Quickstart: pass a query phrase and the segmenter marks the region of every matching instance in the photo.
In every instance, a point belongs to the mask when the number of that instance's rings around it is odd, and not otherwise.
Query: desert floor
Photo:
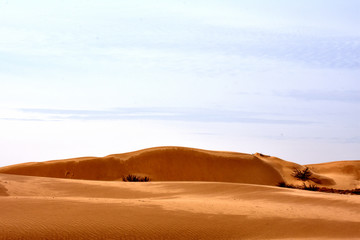
[[[61,179],[0,174],[0,235],[2,239],[353,239],[360,238],[360,196],[314,192],[268,186],[234,183],[196,182],[157,182],[135,183]]]

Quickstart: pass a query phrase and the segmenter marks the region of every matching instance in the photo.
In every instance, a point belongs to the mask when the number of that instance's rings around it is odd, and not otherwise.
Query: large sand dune
[[[254,154],[248,154],[232,152],[222,152],[180,147],[158,147],[122,154],[115,154],[104,157],[88,157],[20,164],[0,168],[0,173],[6,173],[22,175],[93,180],[121,180],[124,175],[132,174],[149,177],[154,181],[208,181],[242,183],[269,185],[274,186],[283,181],[292,184],[303,184],[291,176],[295,168],[301,169],[305,167],[298,164],[258,153]],[[320,186],[349,189],[360,187],[360,161],[344,161],[344,162],[309,165],[313,172],[312,181]],[[338,170],[341,165],[343,170]]]
[[[220,152],[178,147],[159,147],[127,153],[111,155],[104,157],[89,157],[34,163],[19,164],[0,168],[0,239],[330,239],[360,239],[360,196],[306,191],[276,187],[278,183],[284,181],[291,184],[303,184],[292,176],[294,169],[303,169],[307,167],[274,157],[261,154],[246,154],[230,152]],[[322,186],[347,189],[359,188],[360,161],[342,161],[308,165],[313,174],[308,182]],[[150,176],[152,182],[122,182],[122,177],[128,174]]]

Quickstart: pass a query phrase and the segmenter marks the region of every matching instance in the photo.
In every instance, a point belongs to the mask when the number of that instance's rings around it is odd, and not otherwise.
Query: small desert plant
[[[316,186],[318,185],[312,184],[306,185],[304,182],[303,185],[302,189],[307,190],[314,191],[318,191],[319,189],[320,188]]]
[[[282,187],[286,187],[287,185],[283,180],[281,183],[280,181],[277,185],[277,186]]]
[[[353,194],[360,195],[360,188],[358,188],[350,190],[350,193]]]
[[[276,185],[280,187],[292,188],[296,188],[297,187],[291,184],[287,184],[287,183],[283,181],[281,182],[280,182]]]
[[[282,187],[289,188],[293,188],[297,189],[315,191],[328,193],[347,194],[360,195],[360,188],[358,188],[347,190],[338,189],[322,187],[321,188],[314,184],[305,185],[307,184],[305,183],[303,183],[303,185],[296,186],[291,184],[288,184],[283,181],[277,184],[277,186]]]
[[[360,188],[353,189],[347,190],[337,189],[323,187],[318,189],[318,191],[322,192],[331,193],[347,194],[360,195]]]
[[[292,176],[298,179],[299,180],[305,181],[309,180],[312,174],[312,173],[308,167],[307,166],[304,170],[300,170],[296,168],[295,169],[292,174]]]
[[[149,182],[150,180],[150,178],[146,176],[144,177],[140,177],[135,175],[129,174],[130,175],[125,176],[127,177],[123,176],[122,179],[124,182]]]

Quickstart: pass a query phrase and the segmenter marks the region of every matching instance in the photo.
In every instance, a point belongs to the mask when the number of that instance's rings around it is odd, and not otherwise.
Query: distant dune
[[[211,151],[180,147],[158,147],[128,153],[111,155],[104,157],[87,157],[35,163],[25,163],[0,168],[0,239],[205,239],[360,239],[360,196],[308,191],[294,189],[274,187],[280,182],[297,185],[304,183],[292,176],[294,169],[311,169],[312,174],[308,182],[322,186],[347,189],[359,188],[360,161],[349,161],[315,164],[304,166],[260,153],[251,154]],[[123,182],[122,177],[130,174],[150,177],[152,182]]]
[[[291,175],[295,168],[302,169],[306,167],[277,158],[258,153],[249,154],[230,152],[211,151],[191,148],[177,147],[158,147],[121,154],[115,154],[104,157],[89,157],[50,161],[44,162],[19,164],[0,168],[0,173],[48,177],[93,180],[121,180],[123,176],[130,174],[149,177],[153,181],[201,181],[224,182],[257,184],[274,186],[283,181],[292,184],[302,184]],[[320,186],[339,188],[360,188],[360,161],[345,161],[343,162],[308,165],[313,172],[312,181]]]

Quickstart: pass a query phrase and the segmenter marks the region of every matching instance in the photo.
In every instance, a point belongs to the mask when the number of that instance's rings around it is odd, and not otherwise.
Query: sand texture
[[[0,239],[360,239],[360,197],[356,195],[349,195],[308,191],[276,187],[279,181],[298,183],[291,175],[294,167],[301,168],[306,167],[263,154],[246,154],[227,152],[218,152],[176,147],[159,147],[123,154],[111,155],[103,158],[91,157],[35,163],[26,163],[0,168],[0,229]],[[313,181],[320,185],[331,187],[359,188],[359,160],[328,163],[308,165],[313,173]],[[149,176],[152,182],[128,182],[116,181],[128,173]]]

